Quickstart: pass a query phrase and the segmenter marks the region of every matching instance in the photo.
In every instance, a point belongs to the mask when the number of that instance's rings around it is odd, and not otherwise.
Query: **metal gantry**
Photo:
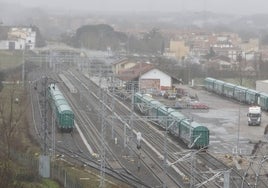
[[[48,132],[47,127],[48,129],[47,124],[47,110],[48,112],[47,105],[47,91],[48,79],[45,75],[43,78],[42,76],[42,96],[43,94],[42,101],[42,116],[43,124],[42,122],[43,134],[44,134],[43,137],[43,149],[44,155],[47,155],[47,134]]]
[[[41,94],[41,101],[40,99],[41,105],[41,117],[42,121],[41,128],[41,136],[43,136],[43,146],[42,150],[43,154],[41,156],[40,154],[39,163],[39,173],[42,177],[47,178],[51,177],[50,176],[50,157],[48,154],[48,125],[47,127],[48,121],[47,115],[48,117],[48,100],[47,89],[49,84],[54,83],[54,84],[58,82],[58,81],[55,80],[46,76],[42,76],[41,78],[32,82],[33,83],[35,84],[35,90],[37,90],[37,85],[40,81],[41,85],[41,92],[38,94]],[[52,142],[52,146],[53,148],[53,144]]]
[[[107,95],[103,92],[101,92],[101,96],[100,94],[102,100],[101,101],[101,140],[102,144],[101,151],[101,162],[100,171],[101,179],[99,187],[101,187],[101,188],[105,186],[105,177],[106,159],[106,147],[105,138],[106,116],[106,109],[105,105],[107,101]]]
[[[243,188],[245,184],[250,187],[254,188],[258,188],[260,181],[260,176],[262,176],[262,174],[261,173],[265,163],[266,163],[268,159],[267,154],[263,154],[263,156],[257,155],[255,151],[255,155],[248,158],[249,162],[249,164],[243,175],[242,179],[241,188]],[[252,184],[252,181],[250,184],[250,180],[248,181],[247,182],[247,177],[249,177],[254,180],[255,180]],[[261,151],[260,153],[262,153]]]
[[[44,155],[47,155],[48,153],[48,145],[47,141],[48,129],[47,123],[48,124],[47,120],[48,112],[48,102],[47,89],[49,84],[55,84],[59,82],[55,80],[46,76],[42,76],[41,80],[38,80],[35,82],[40,81],[41,81],[42,88],[41,92],[42,98],[41,98],[42,103],[41,104],[42,120],[43,138],[43,151]],[[55,134],[54,132],[53,134]]]
[[[48,146],[47,142],[48,126],[47,127],[48,121],[47,117],[48,115],[48,102],[47,89],[49,84],[54,84],[58,83],[58,81],[53,79],[46,76],[42,76],[40,79],[32,81],[31,83],[35,85],[34,88],[36,91],[38,83],[41,83],[41,92],[39,93],[41,96],[41,101],[40,99],[41,105],[41,114],[42,124],[41,128],[43,132],[43,152],[46,156],[48,151],[47,146]],[[52,119],[54,118],[54,116],[53,115]],[[53,124],[53,120],[52,120],[52,124]]]

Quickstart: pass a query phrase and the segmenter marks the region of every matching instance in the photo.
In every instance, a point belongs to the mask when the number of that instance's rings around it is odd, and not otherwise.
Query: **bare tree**
[[[24,115],[23,105],[20,105],[20,103],[24,102],[25,95],[19,92],[18,85],[13,84],[4,88],[5,92],[0,92],[0,129],[1,127],[0,135],[1,141],[0,139],[1,149],[4,152],[1,152],[0,179],[0,187],[16,187],[18,186],[13,186],[15,170],[12,166],[11,159],[11,150],[20,142],[20,138],[18,138],[19,127],[22,121],[23,113]],[[20,97],[17,96],[24,96]]]

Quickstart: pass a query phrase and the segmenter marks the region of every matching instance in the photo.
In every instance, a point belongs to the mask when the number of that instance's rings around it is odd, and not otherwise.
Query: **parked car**
[[[189,107],[193,109],[209,109],[209,107],[205,104],[199,101],[193,101],[189,103]]]
[[[178,101],[177,101],[172,108],[175,109],[183,109],[183,105]]]
[[[176,93],[172,93],[168,95],[168,99],[173,100],[177,99],[176,98]]]

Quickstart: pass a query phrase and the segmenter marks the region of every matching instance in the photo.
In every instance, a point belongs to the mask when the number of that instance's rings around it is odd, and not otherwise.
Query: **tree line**
[[[104,24],[97,25],[86,25],[82,26],[76,30],[75,34],[72,35],[64,34],[61,36],[61,40],[71,46],[79,48],[86,48],[94,50],[106,50],[109,48],[114,51],[123,51],[127,53],[139,53],[162,54],[164,51],[165,43],[165,39],[161,33],[159,29],[155,28],[145,33],[141,34],[141,36],[136,36],[132,34],[122,32],[114,30],[114,28],[108,25]]]

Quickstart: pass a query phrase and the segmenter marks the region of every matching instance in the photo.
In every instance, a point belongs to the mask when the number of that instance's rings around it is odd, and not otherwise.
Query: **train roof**
[[[74,113],[73,112],[71,108],[65,98],[61,91],[59,89],[57,85],[55,84],[51,84],[47,87],[49,87],[49,92],[50,92],[52,97],[55,102],[55,104],[57,107],[59,112],[62,113],[66,112],[70,113]]]
[[[174,111],[175,113],[175,109],[171,108],[166,106],[167,112],[169,114],[173,113]]]
[[[260,92],[253,89],[247,89],[247,93],[260,93]]]
[[[268,97],[268,94],[264,92],[262,92],[259,93],[261,96]]]
[[[49,91],[51,94],[52,95],[62,94],[58,87],[54,84],[52,85],[53,84],[49,85],[48,89],[49,87]]]
[[[60,93],[52,96],[54,100],[63,99],[65,100],[65,97]]]
[[[189,119],[185,119],[185,120],[181,122],[184,126],[186,126],[191,129],[202,129],[207,130],[209,129],[205,126],[204,126],[197,122],[193,121],[192,121]]]
[[[217,80],[211,77],[206,77],[205,80],[208,81],[214,81]]]
[[[223,83],[221,84],[225,83],[227,83],[221,80],[216,80],[216,78],[214,82],[217,83]]]
[[[141,97],[140,98],[145,100],[149,102],[153,100],[156,100],[154,99],[149,95],[147,94],[135,93],[135,96]]]
[[[169,114],[175,118],[180,119],[178,120],[186,119],[186,117],[182,114],[176,110],[172,112]]]
[[[73,114],[73,112],[68,104],[62,104],[58,106],[58,109],[60,113],[68,112]]]
[[[68,105],[67,101],[63,98],[58,98],[60,99],[55,100],[55,105],[58,106],[65,104]]]
[[[161,103],[161,105],[157,108],[162,110],[164,110],[162,111],[168,112],[167,109],[170,108],[165,105]]]
[[[244,91],[248,90],[248,88],[241,86],[237,86],[233,89],[238,90]]]
[[[151,105],[155,107],[159,107],[164,105],[160,102],[156,100],[152,100],[154,101],[150,101]]]
[[[53,83],[54,84],[51,84],[48,86],[50,90],[54,90],[55,91],[59,90],[58,86],[57,85]]]
[[[227,86],[225,85],[229,86],[233,86],[233,87],[237,86],[237,85],[230,83],[225,82],[224,86]]]
[[[207,130],[209,129],[205,126],[204,126],[197,122],[193,121],[191,123],[191,127],[194,128],[200,128],[207,129]]]

